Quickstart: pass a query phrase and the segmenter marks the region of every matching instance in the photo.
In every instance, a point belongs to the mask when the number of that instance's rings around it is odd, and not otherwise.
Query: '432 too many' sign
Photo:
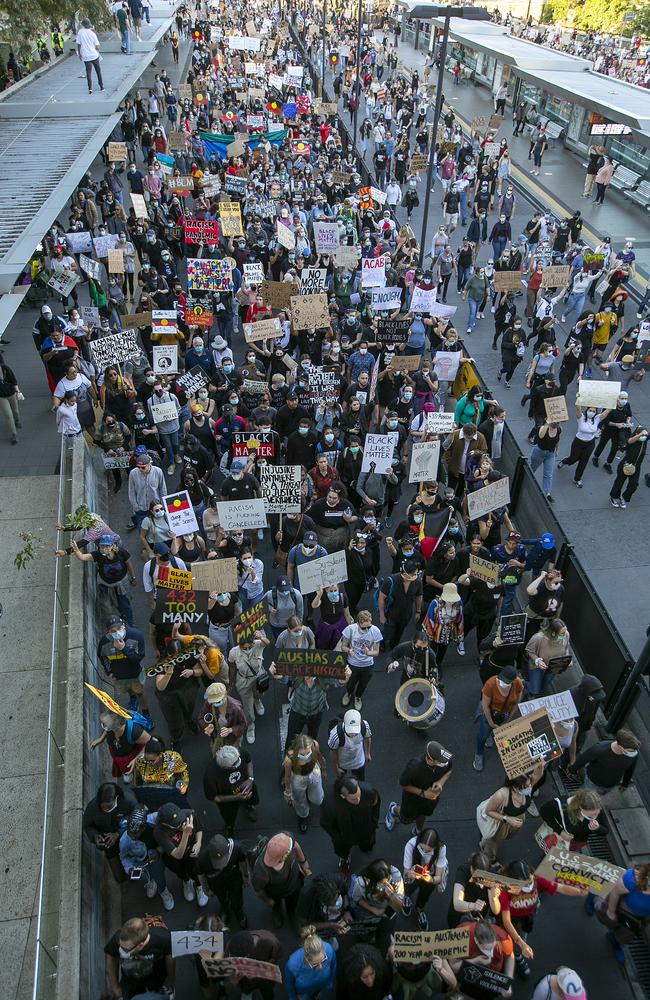
[[[158,588],[156,595],[156,604],[153,616],[154,624],[190,624],[194,627],[207,625],[208,619],[208,592],[202,591],[183,591],[171,589]]]

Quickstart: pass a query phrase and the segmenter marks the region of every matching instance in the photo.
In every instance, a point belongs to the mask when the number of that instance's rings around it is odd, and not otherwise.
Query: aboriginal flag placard
[[[199,528],[189,495],[186,490],[181,492],[163,497],[163,501],[169,525],[175,535],[179,535],[198,532]]]

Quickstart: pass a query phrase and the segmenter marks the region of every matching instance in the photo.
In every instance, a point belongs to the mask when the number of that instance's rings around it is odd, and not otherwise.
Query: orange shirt
[[[513,681],[508,692],[504,694],[499,687],[496,676],[490,678],[484,685],[482,689],[482,693],[488,700],[493,711],[507,714],[511,714],[514,710],[520,699],[523,689],[523,681],[518,677]]]

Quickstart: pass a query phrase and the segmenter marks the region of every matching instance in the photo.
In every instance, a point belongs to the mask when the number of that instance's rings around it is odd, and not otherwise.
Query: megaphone
[[[419,729],[428,729],[436,725],[444,715],[445,709],[445,698],[434,684],[423,678],[412,678],[399,687],[395,696],[395,708],[399,715],[413,727]]]

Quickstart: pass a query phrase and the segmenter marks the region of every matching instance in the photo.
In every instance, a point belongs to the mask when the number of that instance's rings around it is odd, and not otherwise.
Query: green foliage
[[[567,27],[575,27],[582,31],[594,31],[598,30],[614,34],[650,33],[650,4],[640,8],[633,0],[550,0],[544,6],[542,19],[544,23],[551,24],[558,22]],[[635,21],[623,22],[623,15],[633,13],[637,15]]]
[[[29,562],[35,558],[35,548],[38,544],[38,538],[33,532],[20,532],[19,537],[24,544],[22,549],[17,552],[14,558],[14,566],[19,570],[25,569]]]
[[[84,0],[83,6],[79,6],[77,0],[31,0],[27,3],[22,0],[2,0],[2,22],[0,26],[0,41],[12,46],[16,53],[26,54],[32,47],[40,34],[49,42],[49,37],[53,24],[58,24],[65,35],[67,23],[74,18],[78,11],[80,18],[89,17],[94,27],[98,31],[110,26],[112,20],[106,0]]]
[[[97,519],[96,515],[90,512],[84,504],[77,508],[73,514],[69,515],[62,529],[68,531],[85,530],[93,527]]]

